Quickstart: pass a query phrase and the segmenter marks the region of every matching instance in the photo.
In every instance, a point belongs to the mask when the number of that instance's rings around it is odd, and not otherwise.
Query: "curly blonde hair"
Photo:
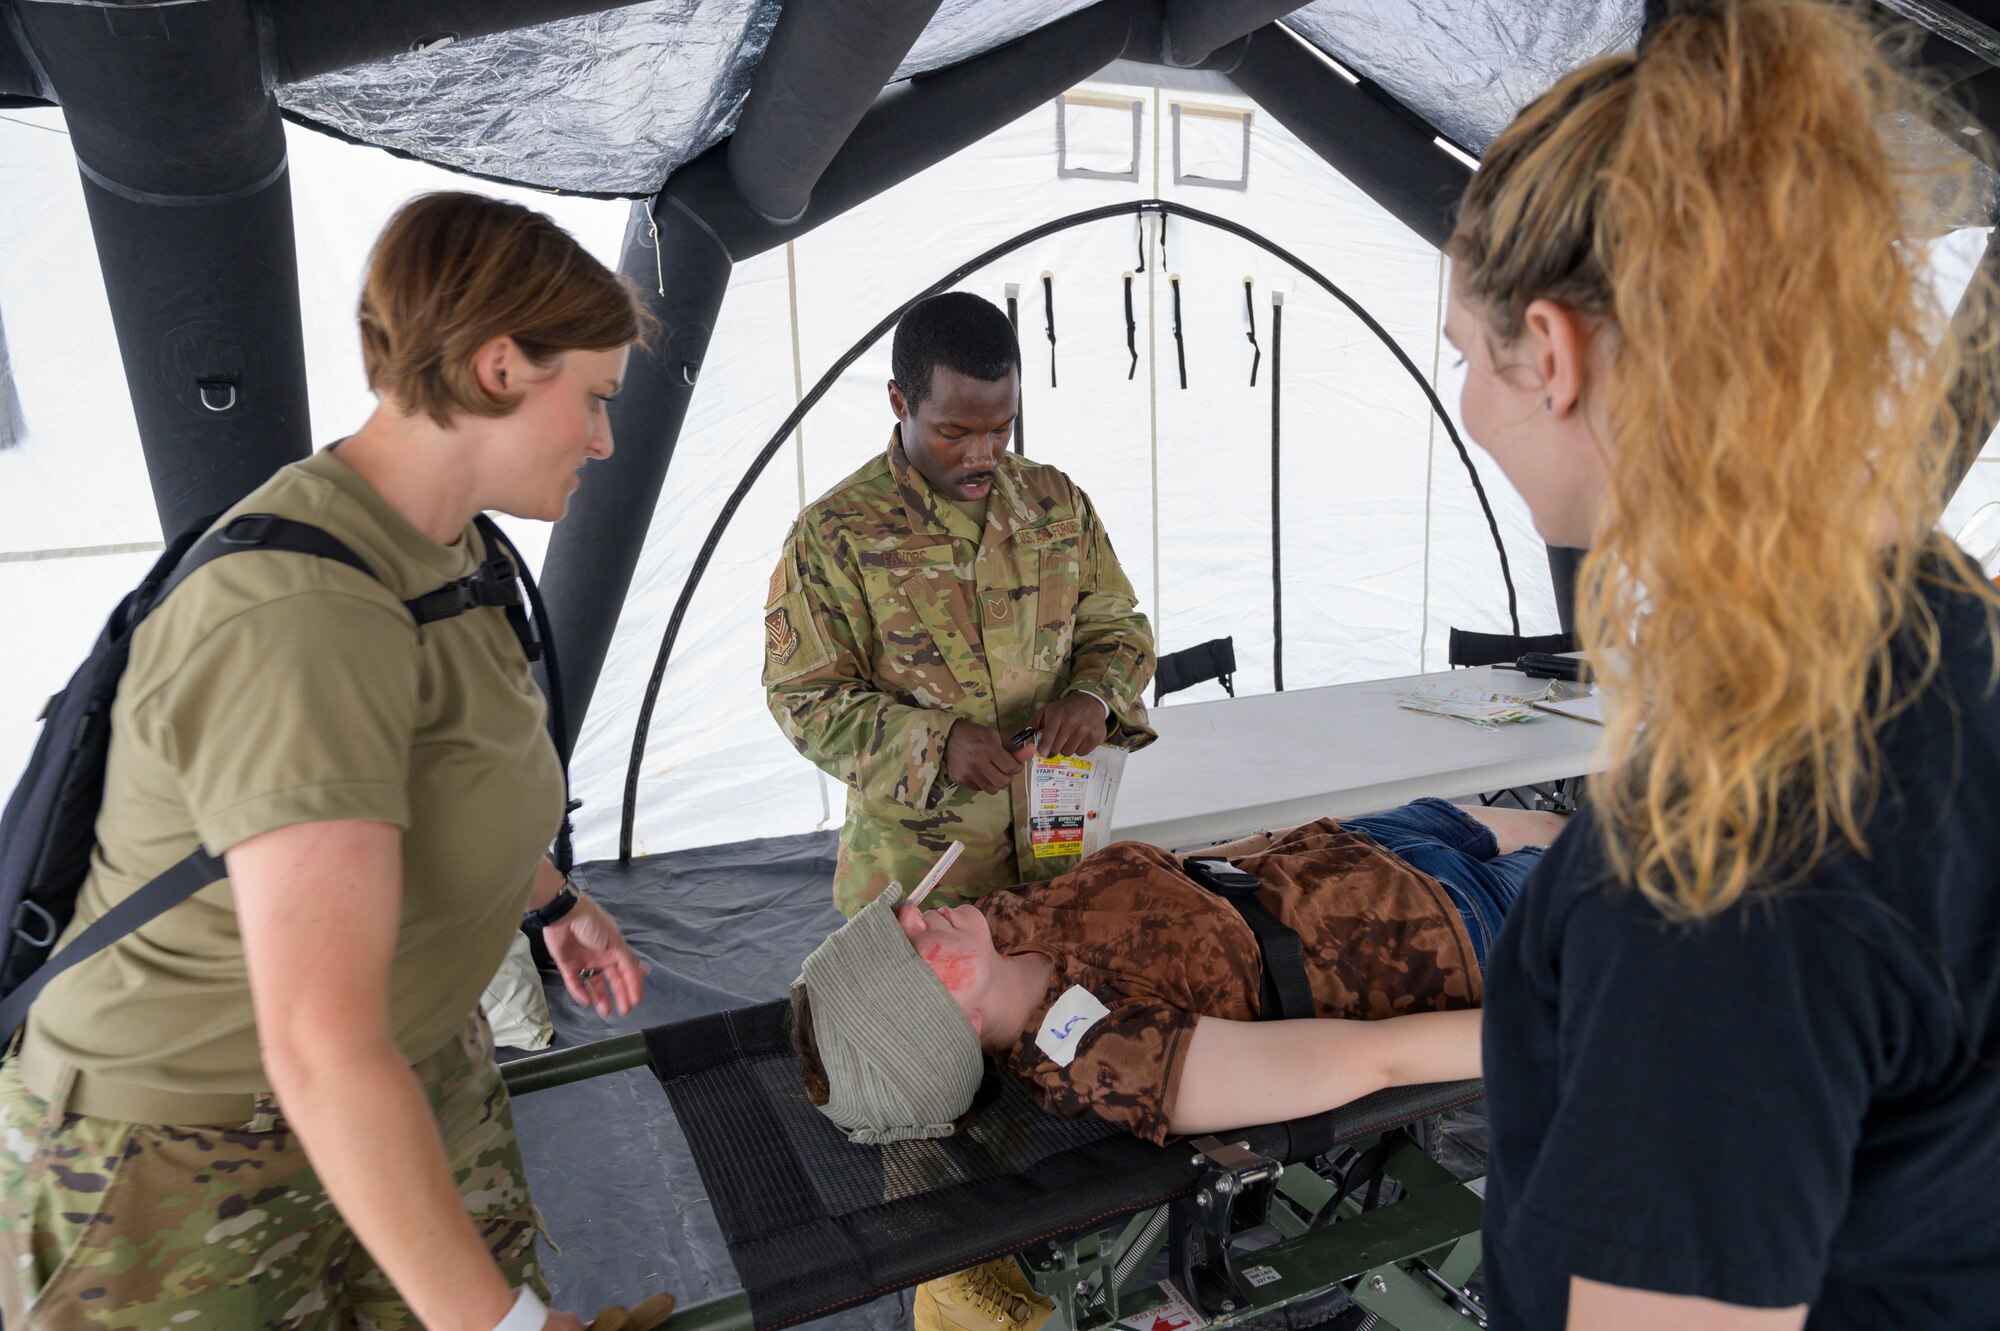
[[[1916,164],[1889,136],[1938,104],[1902,65],[1893,41],[1855,9],[1818,0],[1683,4],[1650,34],[1641,54],[1609,57],[1576,71],[1527,109],[1492,145],[1467,191],[1449,248],[1457,291],[1502,343],[1519,335],[1528,303],[1546,297],[1615,325],[1606,393],[1608,496],[1596,539],[1579,575],[1578,627],[1602,678],[1611,764],[1596,793],[1613,866],[1671,919],[1714,916],[1759,888],[1782,886],[1841,843],[1870,854],[1863,830],[1878,791],[1880,727],[1929,683],[1940,658],[1939,628],[1919,584],[1938,580],[1984,599],[1993,632],[1996,589],[1935,526],[1954,476],[1962,431],[1992,394],[1992,346],[1969,348],[1938,297],[1925,243],[1943,202],[1970,199],[1973,165]],[[1965,298],[1969,325],[1992,329],[1993,291],[1983,272]]]

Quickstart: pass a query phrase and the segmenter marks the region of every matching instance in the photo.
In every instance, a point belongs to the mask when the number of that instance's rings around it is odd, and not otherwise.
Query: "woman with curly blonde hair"
[[[1455,264],[1447,334],[1466,359],[1463,420],[1523,494],[1550,543],[1590,548],[1579,579],[1579,625],[1604,685],[1609,769],[1524,891],[1490,959],[1484,1041],[1493,1131],[1486,1251],[1495,1327],[1952,1327],[1993,1324],[2000,1236],[2000,820],[1994,588],[1935,527],[1992,349],[1961,346],[1927,264],[1926,235],[1950,180],[1910,164],[1926,96],[1861,11],[1816,0],[1746,0],[1672,6],[1640,49],[1578,70],[1523,112],[1486,153],[1447,249]],[[1966,299],[1991,311],[1983,278]]]

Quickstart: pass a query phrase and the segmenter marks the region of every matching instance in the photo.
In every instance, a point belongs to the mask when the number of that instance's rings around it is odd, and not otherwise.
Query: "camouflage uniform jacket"
[[[1005,1062],[1040,1104],[1060,1116],[1100,1118],[1164,1144],[1194,1026],[1202,1015],[1241,1022],[1259,1020],[1262,958],[1255,936],[1235,907],[1188,878],[1173,855],[1143,843],[1119,841],[1053,882],[992,893],[978,903],[1001,953],[1036,952],[1051,958],[1052,978]],[[1362,1020],[1479,1006],[1484,983],[1462,916],[1441,884],[1365,837],[1329,819],[1287,831],[1266,851],[1230,861],[1259,880],[1261,901],[1302,939],[1304,967],[1318,1017]],[[1059,1006],[1074,986],[1087,992],[1102,1007]]]
[[[946,738],[961,717],[1011,737],[1046,703],[1077,691],[1092,692],[1111,709],[1111,743],[1132,749],[1153,741],[1142,693],[1154,670],[1152,633],[1088,498],[1059,470],[1004,453],[996,470],[985,529],[931,490],[892,433],[889,448],[806,509],[795,524],[771,581],[765,614],[767,650],[763,676],[773,717],[799,751],[850,788],[834,886],[836,904],[850,915],[894,879],[913,887],[953,839],[966,851],[934,894],[939,903],[967,900],[995,887],[1051,877],[1077,863],[1074,857],[1035,859],[1028,839],[1025,773],[1008,790],[990,795],[952,784],[944,772]]]

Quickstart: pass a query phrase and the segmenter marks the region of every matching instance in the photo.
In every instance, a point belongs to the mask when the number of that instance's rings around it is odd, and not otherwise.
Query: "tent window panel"
[[[1251,151],[1251,128],[1254,113],[1250,109],[1176,101],[1170,105],[1174,184],[1247,191]]]
[[[1143,126],[1143,101],[1128,97],[1073,91],[1056,98],[1056,138],[1058,178],[1080,178],[1138,182]]]

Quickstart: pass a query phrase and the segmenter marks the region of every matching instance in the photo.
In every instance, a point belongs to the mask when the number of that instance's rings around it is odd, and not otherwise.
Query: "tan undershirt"
[[[974,500],[968,500],[946,497],[951,504],[983,530],[987,519],[990,495]]]

